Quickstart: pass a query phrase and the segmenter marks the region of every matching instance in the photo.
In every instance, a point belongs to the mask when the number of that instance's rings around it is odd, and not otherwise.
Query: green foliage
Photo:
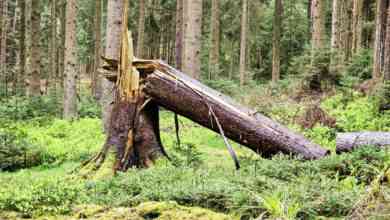
[[[204,81],[206,85],[210,86],[210,87],[219,91],[224,94],[229,95],[233,95],[235,91],[239,90],[239,85],[233,81],[227,80],[207,80],[209,81]]]
[[[68,213],[77,201],[82,201],[84,197],[83,186],[79,180],[74,180],[70,178],[64,178],[59,176],[59,174],[64,175],[64,171],[54,169],[51,171],[41,171],[37,170],[33,171],[22,171],[13,175],[5,174],[1,174],[0,183],[3,186],[0,190],[0,210],[9,210],[21,212],[27,217],[36,214],[47,214],[51,213],[60,214]]]
[[[0,118],[4,119],[13,120],[27,120],[34,119],[34,120],[46,118],[51,118],[57,116],[60,112],[58,107],[58,103],[56,97],[52,96],[22,97],[24,96],[11,96],[2,100],[0,104]]]
[[[346,66],[345,71],[342,75],[343,75],[341,82],[343,86],[351,87],[358,83],[360,83],[365,80],[371,79],[372,73],[372,54],[373,54],[372,50],[368,49],[363,49],[365,50],[362,50],[357,54],[352,57],[351,62]]]
[[[42,153],[39,148],[32,144],[25,133],[12,126],[6,127],[5,123],[3,125],[4,128],[0,128],[0,171],[10,171],[22,168],[27,168],[38,165],[42,163]]]
[[[379,104],[378,100],[374,97],[362,97],[357,94],[353,94],[351,96],[344,94],[339,94],[324,101],[322,105],[329,113],[337,119],[337,124],[338,130],[347,132],[356,131],[366,130],[373,131],[390,131],[390,112],[385,112],[384,114],[380,114],[378,110],[379,109],[378,104]]]
[[[173,164],[178,167],[189,167],[198,168],[202,163],[201,152],[197,149],[195,145],[191,143],[184,143],[179,146],[178,144],[174,145],[173,150],[174,150],[174,154],[170,154],[171,159]]]

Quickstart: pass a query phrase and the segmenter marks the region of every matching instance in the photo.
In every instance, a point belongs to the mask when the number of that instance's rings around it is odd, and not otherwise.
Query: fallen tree
[[[121,45],[119,60],[104,59],[105,62],[100,70],[101,74],[116,84],[115,89],[113,107],[107,139],[102,149],[96,156],[85,162],[83,166],[94,163],[95,168],[99,168],[110,151],[115,150],[114,172],[124,171],[131,167],[149,167],[155,159],[163,155],[167,156],[161,142],[159,131],[158,111],[160,106],[170,110],[220,134],[235,162],[236,168],[239,168],[238,160],[227,138],[232,140],[244,146],[265,157],[269,157],[278,153],[298,155],[305,159],[318,159],[327,155],[329,151],[311,142],[302,136],[293,132],[274,121],[258,113],[236,103],[226,96],[202,84],[198,81],[175,69],[161,61],[153,60],[134,60],[131,36],[127,29],[127,20],[124,15]]]
[[[205,127],[220,133],[262,155],[268,157],[280,152],[287,154],[301,155],[304,159],[317,159],[327,155],[328,151],[309,141],[302,136],[292,132],[278,123],[256,112],[236,103],[228,97],[206,86],[164,63],[162,61],[146,60],[140,60],[133,63],[140,73],[142,80],[142,91],[159,105],[190,119]]]
[[[340,153],[343,152],[348,152],[360,147],[369,146],[379,147],[379,148],[383,147],[390,146],[390,132],[353,132],[349,133],[338,133],[336,137],[336,152]]]

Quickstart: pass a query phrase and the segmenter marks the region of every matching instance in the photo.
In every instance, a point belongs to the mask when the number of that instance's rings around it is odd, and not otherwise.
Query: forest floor
[[[302,113],[307,105],[286,101],[275,102],[263,113],[299,132],[332,151],[331,155],[323,159],[315,161],[304,161],[288,155],[278,155],[270,159],[264,159],[243,147],[233,143],[234,148],[238,154],[242,168],[237,172],[220,136],[184,118],[180,118],[180,134],[182,143],[180,147],[176,144],[173,114],[165,111],[161,114],[161,129],[163,142],[173,161],[161,159],[152,168],[139,170],[133,169],[113,177],[104,167],[97,175],[87,178],[78,172],[73,172],[81,162],[95,154],[101,147],[105,138],[101,131],[101,122],[93,112],[94,107],[87,104],[81,108],[81,119],[70,123],[59,119],[49,112],[51,101],[45,99],[32,103],[14,98],[4,101],[0,108],[2,114],[0,132],[4,140],[0,146],[1,168],[8,171],[0,172],[0,219],[141,219],[344,219],[390,219],[390,190],[389,179],[390,151],[375,149],[368,147],[350,153],[338,155],[334,153],[336,132],[341,131],[373,130],[390,131],[390,112],[379,113],[375,108],[376,100],[357,93],[338,93],[322,101],[321,106],[328,114],[338,120],[334,128],[318,125],[310,129],[303,129],[297,123],[297,119]],[[13,103],[18,103],[18,115],[16,119],[11,117]],[[16,149],[8,150],[8,158],[1,158],[5,147]],[[242,102],[262,109],[248,99]]]

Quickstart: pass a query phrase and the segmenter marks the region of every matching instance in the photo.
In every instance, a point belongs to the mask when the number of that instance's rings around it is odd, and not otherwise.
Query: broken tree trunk
[[[338,133],[336,139],[336,152],[340,153],[343,152],[348,152],[360,147],[369,146],[379,147],[379,148],[383,147],[390,146],[390,132],[354,132],[350,133]]]
[[[147,60],[137,60],[133,62],[134,67],[140,72],[141,83],[141,90],[145,95],[153,100],[157,104],[194,121],[201,125],[224,135],[232,140],[245,146],[265,157],[269,157],[280,152],[287,154],[300,155],[305,159],[315,159],[322,158],[330,152],[309,141],[302,136],[292,132],[278,123],[262,115],[247,108],[234,103],[230,98],[206,86],[173,68],[161,61]],[[116,81],[116,75],[106,75],[109,80]]]

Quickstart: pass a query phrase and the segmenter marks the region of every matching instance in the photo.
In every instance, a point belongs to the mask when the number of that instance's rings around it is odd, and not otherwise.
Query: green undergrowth
[[[220,135],[180,117],[180,130],[181,146],[177,145],[173,114],[162,110],[161,117],[161,134],[163,142],[172,161],[161,159],[151,169],[137,170],[133,169],[114,177],[86,179],[73,170],[84,160],[97,153],[104,141],[100,119],[85,117],[72,122],[67,122],[48,115],[43,115],[14,120],[7,118],[1,118],[0,166],[3,171],[0,174],[0,212],[17,213],[17,216],[38,218],[40,216],[74,216],[81,211],[77,207],[86,206],[105,207],[106,213],[115,214],[153,202],[174,204],[175,210],[168,208],[168,215],[181,213],[187,216],[191,215],[186,207],[198,207],[220,213],[235,219],[249,219],[261,216],[273,219],[316,219],[343,218],[350,215],[356,205],[366,194],[366,190],[379,175],[390,166],[390,151],[382,149],[364,148],[351,153],[339,155],[333,154],[323,159],[315,161],[305,161],[286,155],[277,155],[271,159],[263,159],[258,155],[235,143],[231,143],[238,154],[242,168],[238,171],[234,170],[234,165]],[[376,98],[363,96],[354,93],[342,92],[324,99],[321,106],[328,114],[337,119],[336,125],[333,129],[317,123],[313,129],[302,129],[295,122],[295,118],[304,111],[305,105],[300,105],[295,102],[275,102],[265,110],[258,107],[258,110],[334,152],[336,132],[371,130],[390,131],[390,112],[378,112],[378,102]],[[370,203],[380,207],[389,202],[387,194]],[[143,216],[139,219],[149,219],[157,214]],[[381,184],[385,190],[388,184],[386,179]],[[159,217],[163,218],[165,211],[158,211]],[[366,208],[369,216],[369,211],[374,209]],[[93,219],[94,215],[85,217]]]

